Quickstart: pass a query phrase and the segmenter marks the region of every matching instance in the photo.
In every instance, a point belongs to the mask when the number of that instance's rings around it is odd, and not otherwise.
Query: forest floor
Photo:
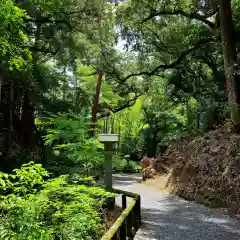
[[[122,208],[119,206],[115,206],[111,211],[105,210],[107,211],[103,213],[105,225],[105,232],[107,232],[115,222],[119,216],[120,216],[122,212]]]
[[[217,209],[211,209],[196,203],[187,201],[176,196],[168,194],[163,190],[159,184],[160,180],[156,185],[152,182],[141,183],[141,174],[114,174],[114,187],[120,189],[137,193],[141,195],[142,221],[144,222],[134,238],[136,240],[152,240],[156,239],[167,240],[216,240],[224,239],[233,240],[240,240],[240,223],[235,219],[227,215],[225,215]]]

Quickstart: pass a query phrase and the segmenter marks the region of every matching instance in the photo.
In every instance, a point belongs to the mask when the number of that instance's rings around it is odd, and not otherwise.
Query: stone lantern
[[[116,144],[118,143],[119,139],[119,138],[118,134],[100,134],[99,137],[99,141],[104,144],[104,172],[105,170],[104,179],[104,183],[107,191],[112,191],[112,157],[116,152]]]

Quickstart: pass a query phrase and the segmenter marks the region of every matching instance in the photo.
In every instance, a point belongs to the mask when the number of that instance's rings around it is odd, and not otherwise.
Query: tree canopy
[[[0,239],[60,239],[99,239],[103,232],[102,209],[107,198],[114,195],[105,192],[102,188],[94,187],[94,182],[90,175],[100,179],[104,173],[104,162],[103,146],[98,139],[99,133],[118,133],[120,140],[116,148],[116,155],[113,160],[113,170],[136,171],[140,169],[139,162],[144,156],[153,157],[163,154],[173,140],[201,135],[230,120],[232,132],[240,133],[240,79],[239,75],[240,31],[240,0],[234,0],[110,0],[0,0],[0,181]]]
[[[143,155],[149,152],[148,147],[144,148],[144,141],[149,141],[149,135],[153,141],[154,149],[150,154],[154,155],[158,145],[165,144],[167,139],[181,135],[209,130],[231,116],[234,126],[238,125],[238,107],[235,107],[235,116],[231,106],[238,106],[238,94],[239,16],[238,11],[240,4],[239,0],[228,1],[228,11],[222,9],[218,1],[211,0],[199,1],[192,0],[178,1],[137,1],[133,0],[117,1],[94,0],[88,1],[81,0],[47,1],[38,0],[26,1],[2,1],[0,18],[2,22],[0,44],[1,78],[1,111],[0,115],[1,125],[1,144],[2,168],[8,168],[14,162],[23,162],[34,157],[46,165],[53,146],[46,146],[44,140],[49,132],[49,127],[65,130],[65,124],[61,127],[57,124],[48,124],[49,118],[64,119],[68,125],[69,119],[83,118],[87,129],[83,134],[87,137],[92,126],[87,124],[91,122],[94,101],[97,112],[96,132],[101,125],[107,131],[118,131],[122,138],[122,149],[129,149],[129,140]],[[228,44],[224,30],[230,23],[232,27],[232,42]],[[103,74],[99,97],[95,94],[100,72]],[[54,146],[68,143],[62,137],[52,142]],[[234,48],[233,61],[229,63],[227,53]],[[226,74],[227,66],[233,66],[231,76]],[[232,14],[232,20],[228,21],[223,17],[227,14]],[[235,96],[229,101],[229,91]]]

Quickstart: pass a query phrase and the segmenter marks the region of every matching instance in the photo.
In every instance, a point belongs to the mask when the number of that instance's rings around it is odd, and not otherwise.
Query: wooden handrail
[[[140,226],[141,222],[141,208],[140,195],[133,193],[117,189],[113,189],[114,194],[115,193],[122,194],[122,207],[123,211],[121,215],[118,218],[113,225],[101,239],[102,240],[122,240],[133,239],[133,238]],[[132,198],[131,202],[127,205],[126,197],[128,197]]]
[[[136,196],[140,196],[138,194],[126,191],[118,189],[113,188],[112,191],[114,193],[126,195],[128,197],[135,198]]]

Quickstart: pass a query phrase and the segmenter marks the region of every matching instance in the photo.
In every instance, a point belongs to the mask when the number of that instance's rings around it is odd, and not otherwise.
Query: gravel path
[[[201,205],[183,200],[175,196],[167,195],[156,188],[139,183],[141,178],[139,174],[114,174],[114,187],[117,188],[133,192],[139,193],[141,196],[142,217],[143,223],[136,235],[134,239],[137,240],[152,240],[156,239],[165,240],[232,240],[240,240],[240,223],[229,217],[224,215],[217,210],[207,208]]]

